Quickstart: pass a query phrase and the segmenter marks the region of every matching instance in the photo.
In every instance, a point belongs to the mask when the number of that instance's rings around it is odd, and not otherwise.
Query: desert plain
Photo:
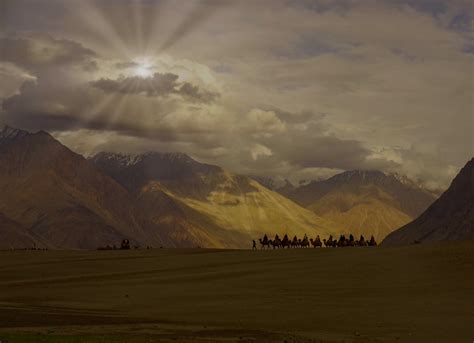
[[[0,342],[333,342],[471,342],[474,337],[473,316],[473,282],[474,242],[453,242],[394,247],[372,247],[272,250],[166,249],[116,251],[0,251]]]

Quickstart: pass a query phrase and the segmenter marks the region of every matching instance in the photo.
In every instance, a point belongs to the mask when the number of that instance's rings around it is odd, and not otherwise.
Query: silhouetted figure
[[[129,250],[130,248],[130,243],[128,239],[123,239],[125,240],[122,240],[121,244],[120,249],[125,250]]]
[[[265,233],[263,240],[259,238],[259,242],[260,242],[262,250],[266,245],[269,249],[270,247],[270,243],[266,234]]]
[[[343,247],[347,246],[347,241],[345,235],[340,235],[339,241],[337,243],[337,247]]]
[[[333,247],[333,238],[331,234],[327,240],[325,239],[323,239],[324,245],[327,247]]]
[[[297,236],[295,235],[292,241],[291,242],[291,247],[298,247],[299,244]]]
[[[310,247],[310,243],[306,234],[302,240],[301,239],[300,245],[302,248],[306,248]]]
[[[277,234],[272,242],[273,249],[279,248],[281,245],[281,241]]]
[[[377,246],[377,242],[375,240],[374,236],[372,235],[370,240],[368,244],[370,246]]]
[[[352,246],[351,247],[355,246],[355,240],[353,235],[351,234],[350,234],[348,242],[348,246]]]
[[[290,248],[291,244],[290,240],[289,239],[287,234],[285,234],[283,240],[281,242],[281,247],[283,248],[287,247]]]
[[[252,250],[256,250],[257,249],[255,240],[252,240],[253,243]]]
[[[313,240],[312,238],[310,239],[311,245],[313,245],[314,248],[321,247],[322,247],[322,243],[320,238],[318,234],[316,238],[316,239]]]

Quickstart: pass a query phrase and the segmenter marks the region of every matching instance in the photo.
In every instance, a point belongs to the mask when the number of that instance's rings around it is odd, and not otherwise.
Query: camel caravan
[[[308,248],[312,246],[314,248],[329,247],[350,247],[373,246],[378,246],[373,234],[370,239],[366,241],[362,234],[357,241],[351,233],[347,239],[345,235],[340,235],[339,239],[335,239],[331,234],[328,239],[321,240],[319,235],[314,239],[312,238],[308,239],[307,234],[301,240],[295,235],[293,239],[289,239],[288,235],[285,235],[281,240],[277,233],[274,239],[269,239],[266,233],[263,238],[258,239],[262,249],[269,248],[277,249],[280,248]],[[253,249],[257,249],[255,239],[253,242]]]

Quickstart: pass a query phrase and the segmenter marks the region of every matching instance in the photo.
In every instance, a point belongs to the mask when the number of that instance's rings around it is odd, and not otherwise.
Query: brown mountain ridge
[[[403,227],[387,236],[382,243],[387,246],[409,244],[416,242],[420,243],[434,241],[457,240],[474,240],[474,157],[465,165],[452,182],[447,191],[416,219]]]

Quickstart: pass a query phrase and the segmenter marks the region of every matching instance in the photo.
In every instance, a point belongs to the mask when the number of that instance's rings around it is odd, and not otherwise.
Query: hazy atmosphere
[[[1,104],[0,123],[33,131],[45,129],[77,153],[88,155],[101,151],[136,153],[148,151],[183,152],[201,161],[216,164],[242,174],[288,178],[294,182],[325,177],[350,169],[374,169],[403,173],[431,188],[445,188],[474,152],[473,131],[473,10],[470,1],[447,0],[443,1],[293,1],[289,0],[255,1],[54,1],[0,0],[0,98]]]

